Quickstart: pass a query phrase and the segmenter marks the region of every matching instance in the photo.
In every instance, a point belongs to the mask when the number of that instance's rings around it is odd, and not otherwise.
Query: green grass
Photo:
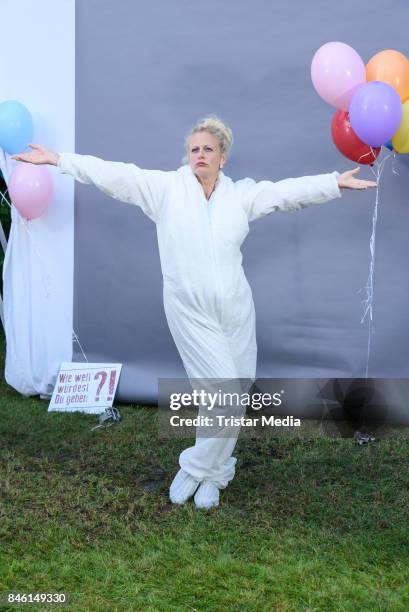
[[[47,403],[37,398],[23,398],[3,381],[0,382],[1,503],[0,508],[0,591],[61,592],[71,594],[71,603],[63,609],[76,611],[218,611],[409,610],[409,468],[407,439],[385,439],[360,448],[347,439],[239,439],[237,476],[223,494],[220,508],[198,512],[191,503],[177,508],[168,502],[168,486],[176,471],[179,451],[190,441],[160,439],[154,409],[135,405],[119,406],[124,419],[118,427],[91,433],[97,417],[78,414],[47,413]],[[26,606],[29,610],[46,608]]]

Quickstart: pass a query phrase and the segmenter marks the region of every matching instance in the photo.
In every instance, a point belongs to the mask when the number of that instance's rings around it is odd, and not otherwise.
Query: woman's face
[[[225,163],[225,157],[221,152],[218,140],[211,134],[205,131],[193,133],[190,139],[188,151],[188,160],[191,168],[195,175],[200,178],[216,178],[220,167]]]

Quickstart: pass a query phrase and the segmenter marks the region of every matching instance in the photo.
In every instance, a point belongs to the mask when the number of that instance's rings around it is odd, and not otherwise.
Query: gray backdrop
[[[181,165],[184,136],[196,119],[215,112],[232,127],[236,141],[225,172],[235,180],[247,176],[272,180],[353,168],[355,164],[342,157],[331,141],[330,125],[334,110],[317,96],[310,78],[310,64],[315,51],[327,41],[338,40],[354,46],[365,62],[381,49],[394,48],[409,55],[407,2],[372,0],[333,2],[238,0],[234,2],[177,0],[168,3],[157,0],[91,0],[76,3],[76,151],[110,160],[131,161],[144,168],[171,170]],[[366,284],[370,261],[369,250],[375,191],[344,191],[342,199],[292,214],[275,213],[253,223],[243,249],[245,270],[253,291],[256,306],[259,355],[258,375],[262,377],[364,377],[368,328],[360,323],[363,295],[356,292]],[[92,186],[76,185],[74,327],[89,360],[124,363],[117,398],[125,401],[156,402],[158,378],[184,376],[183,368],[167,326],[162,303],[162,285],[155,226],[138,208],[108,198]],[[406,274],[409,258],[409,200],[408,195],[409,161],[400,155],[395,164],[397,176],[388,163],[382,178],[376,248],[374,317],[375,323],[369,374],[373,377],[408,377],[409,294]],[[373,179],[369,169],[363,166],[362,178]],[[77,344],[73,360],[83,360]]]

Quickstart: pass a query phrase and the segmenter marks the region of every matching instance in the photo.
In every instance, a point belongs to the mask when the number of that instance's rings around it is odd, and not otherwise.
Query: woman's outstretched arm
[[[285,179],[277,182],[265,181],[256,182],[251,179],[244,179],[242,203],[250,222],[254,220],[276,211],[293,212],[312,205],[324,203],[341,196],[341,188],[362,189],[376,186],[376,182],[356,179],[353,175],[359,172],[359,168],[341,174],[336,171],[326,174]]]
[[[155,170],[144,170],[131,163],[106,161],[94,156],[69,153],[57,153],[41,145],[35,144],[30,144],[31,152],[13,155],[11,159],[37,164],[48,164],[57,166],[62,173],[68,174],[81,183],[92,184],[106,194],[115,199],[140,206],[147,216],[156,222],[169,185],[171,172],[166,172]]]

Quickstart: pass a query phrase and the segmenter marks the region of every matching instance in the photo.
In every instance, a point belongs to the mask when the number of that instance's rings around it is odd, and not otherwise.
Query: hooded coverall
[[[310,205],[326,202],[341,195],[336,178],[339,172],[281,180],[275,183],[247,178],[235,182],[221,172],[211,197],[207,201],[202,187],[188,164],[174,171],[144,170],[131,163],[105,161],[94,156],[62,153],[57,164],[61,172],[72,175],[77,181],[94,185],[108,195],[121,201],[137,205],[156,225],[163,280],[164,308],[168,324],[189,379],[255,379],[257,350],[255,330],[255,313],[251,290],[244,273],[240,248],[249,231],[249,223],[274,211],[295,211]],[[196,479],[214,481],[219,488],[224,488],[234,476],[236,459],[232,456],[238,432],[236,427],[236,433],[229,437],[197,438],[195,445],[181,452],[179,462],[181,467]]]

